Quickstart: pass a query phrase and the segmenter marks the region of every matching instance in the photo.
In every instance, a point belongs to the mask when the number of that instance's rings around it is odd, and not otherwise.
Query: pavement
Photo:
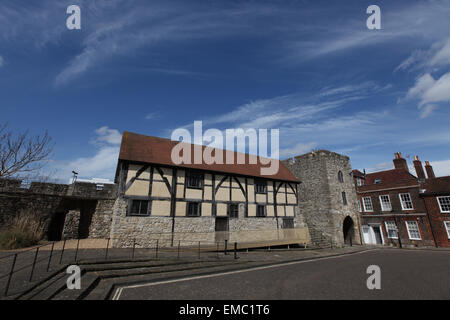
[[[264,252],[251,252],[246,256],[240,253],[241,265],[232,268],[228,266],[214,272],[190,273],[173,275],[169,278],[160,275],[132,284],[117,284],[110,298],[118,300],[138,299],[151,300],[183,300],[187,299],[202,300],[266,300],[333,299],[450,299],[450,250],[431,250],[353,247],[351,248],[297,251],[291,250]],[[381,289],[368,290],[367,283],[369,276],[366,269],[371,265],[379,266],[381,273]]]

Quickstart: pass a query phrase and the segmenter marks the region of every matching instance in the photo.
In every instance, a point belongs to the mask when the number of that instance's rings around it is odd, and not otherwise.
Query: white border
[[[399,197],[402,209],[402,210],[407,211],[409,211],[414,210],[414,206],[411,195],[409,194],[411,193],[399,193]],[[403,194],[408,194],[409,196],[412,207],[412,208],[408,209],[410,208],[404,208],[403,203],[401,196],[401,195],[405,195]]]
[[[372,197],[368,196],[367,197],[363,197],[362,200],[362,201],[364,212],[373,212],[374,210],[373,211],[373,206]],[[370,199],[371,207],[372,205],[372,210],[368,210],[366,209],[366,205],[364,200],[365,198],[369,198]]]
[[[450,238],[450,221],[444,221],[444,226],[447,232],[448,238],[449,240]]]
[[[437,203],[438,201],[439,208],[441,213],[450,213],[450,211],[443,211],[439,200],[441,198],[450,198],[450,196],[438,196],[437,198],[436,196]]]
[[[420,228],[417,222],[418,221],[411,220],[407,220],[409,221],[405,221],[406,227],[407,227],[408,235],[410,240],[422,240],[422,238],[416,238],[412,238],[410,232],[408,224],[408,222],[413,222],[417,225],[417,229],[419,233],[419,236],[421,237],[421,233]]]
[[[396,224],[395,221],[385,221],[385,225],[387,236],[388,238],[393,239],[398,239],[398,229]],[[390,237],[389,234],[389,229],[387,225],[388,222],[394,223],[395,229],[397,233],[397,237]]]
[[[389,194],[384,194],[386,195],[379,195],[379,199],[381,208],[381,211],[386,212],[392,211],[392,203],[391,203]],[[383,208],[383,200],[382,202],[381,197],[384,197],[382,196],[387,196],[390,208],[388,209]]]

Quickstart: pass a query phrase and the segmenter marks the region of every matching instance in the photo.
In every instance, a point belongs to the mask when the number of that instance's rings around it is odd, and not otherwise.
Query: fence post
[[[51,260],[53,252],[54,246],[55,243],[53,241],[50,254],[47,267],[46,271],[48,272],[50,267]]]
[[[180,257],[180,239],[178,242],[177,255],[177,259],[181,258]]]
[[[18,254],[16,253],[15,252],[14,256],[10,271],[9,275],[5,289],[4,295],[6,298],[9,288],[9,287],[13,273],[13,272],[15,265],[17,257]]]
[[[224,254],[227,255],[227,246],[228,240],[225,239],[224,250]]]
[[[65,247],[66,241],[66,239],[64,239],[63,245],[60,258],[59,263],[60,265],[62,261],[62,260]]]
[[[79,245],[80,239],[77,239],[77,245],[75,255],[75,260],[74,258],[75,262],[77,262],[78,253],[79,247]]]
[[[217,248],[216,252],[217,254],[217,258],[219,258],[219,242],[215,243],[217,244]]]
[[[198,259],[200,259],[200,240],[198,243]]]
[[[237,254],[237,242],[235,242],[234,245],[234,259],[238,259]]]
[[[30,282],[32,281],[32,277],[33,275],[36,262],[39,251],[39,248],[41,247],[37,247],[36,250],[36,251],[33,262],[31,271],[29,281]]]
[[[156,260],[158,257],[159,242],[159,239],[156,240],[155,255]]]
[[[132,256],[132,260],[133,258],[134,260],[135,252],[136,238],[135,240],[134,238],[133,243]]]
[[[105,252],[106,250],[105,255],[105,260],[107,260],[108,254],[109,245],[110,241],[110,238],[108,238],[107,243],[106,249]]]

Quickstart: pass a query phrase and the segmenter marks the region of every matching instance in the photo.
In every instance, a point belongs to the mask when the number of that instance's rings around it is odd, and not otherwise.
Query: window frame
[[[136,199],[129,199],[129,206],[127,212],[127,216],[135,216],[137,217],[150,216],[150,200]],[[132,213],[133,206],[133,202],[139,202],[139,213],[133,212]],[[146,202],[147,204],[147,209],[145,214],[141,213],[140,213],[142,205],[142,202]]]
[[[385,221],[385,225],[387,236],[388,238],[393,239],[398,239],[398,228],[395,222],[396,221]],[[397,236],[390,236],[390,230],[396,231],[395,232]],[[388,224],[392,224],[393,226],[393,228],[389,228]]]
[[[239,203],[235,202],[230,202],[229,204],[228,202],[227,209],[227,216],[230,218],[236,219],[239,218]],[[231,206],[236,206],[237,208],[236,216],[232,215]]]
[[[440,200],[442,198],[448,198],[449,200],[449,208],[450,206],[450,196],[440,196],[436,197],[439,207],[441,213],[450,213],[450,210],[447,211],[442,209],[442,206]]]
[[[392,211],[392,203],[391,203],[389,194],[384,194],[386,195],[379,195],[379,199],[380,203],[381,211],[386,212]],[[382,201],[382,197],[387,197],[389,205],[389,209],[384,208],[383,204],[384,202]]]
[[[405,222],[407,229],[408,235],[410,240],[422,240],[420,229],[417,221],[405,221]],[[417,227],[417,231],[419,235],[420,238],[413,238],[412,239],[410,230],[409,226],[409,223],[415,223],[415,224]],[[415,231],[414,229],[413,231]]]
[[[347,206],[348,204],[347,198],[346,196],[346,192],[344,191],[343,190],[341,194],[342,196],[343,205]]]
[[[342,172],[342,171],[339,170],[338,173],[338,180],[340,183],[344,183],[344,176]]]
[[[365,181],[361,178],[360,177],[356,177],[356,182],[357,186],[363,186],[364,184],[363,182]]]
[[[444,229],[445,228],[447,232],[448,238],[450,241],[450,221],[443,221],[444,225]]]
[[[185,181],[186,185],[186,188],[195,189],[203,189],[204,183],[204,175],[202,172],[198,172],[193,170],[187,170],[186,173]],[[195,175],[198,180],[199,184],[200,185],[192,185],[190,184],[191,180],[191,177],[194,177]]]
[[[258,194],[267,194],[268,189],[267,186],[267,181],[262,179],[255,179],[254,182],[255,193]],[[264,190],[265,191],[260,191],[259,189],[263,184]]]
[[[402,210],[407,211],[415,210],[414,209],[414,207],[411,195],[408,191],[407,193],[399,193],[399,197],[402,209]],[[407,194],[411,203],[411,207],[413,208],[405,208],[404,205],[402,197],[402,195],[406,195]]]
[[[267,210],[266,205],[258,204],[256,206],[256,217],[267,217]],[[264,215],[260,216],[262,215],[259,215],[259,211],[258,209],[259,207],[263,207]]]
[[[365,212],[374,212],[373,204],[372,199],[370,196],[366,196],[368,197],[364,197],[362,198],[363,204],[364,213]],[[366,207],[366,201],[365,203],[364,199],[370,199],[370,202],[371,210],[367,210]]]
[[[358,212],[361,212],[359,213],[363,212],[362,207],[361,200],[359,199],[357,199],[358,207]]]
[[[186,217],[194,218],[197,217],[201,217],[201,204],[203,204],[199,201],[187,201],[186,204]],[[195,215],[191,215],[189,214],[190,212],[189,208],[191,204],[196,204],[197,206],[197,214]]]

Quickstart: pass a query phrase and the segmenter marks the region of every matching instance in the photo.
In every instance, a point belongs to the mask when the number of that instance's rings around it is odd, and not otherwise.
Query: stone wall
[[[98,190],[96,184],[79,182],[70,185],[38,182],[33,182],[28,186],[22,186],[20,180],[0,179],[0,229],[9,227],[15,216],[21,212],[32,212],[37,214],[45,224],[45,236],[51,240],[57,240],[65,234],[71,237],[79,237],[81,232],[85,237],[100,238],[109,236],[113,204],[117,193],[117,185],[105,184],[102,189]],[[64,227],[66,215],[73,210],[78,210],[80,217],[74,220],[71,213],[67,219],[68,224]]]
[[[322,240],[318,238],[324,237],[329,239],[338,245],[344,245],[343,228],[344,219],[348,216],[354,221],[353,239],[353,243],[361,243],[359,227],[359,218],[357,208],[356,192],[351,175],[351,167],[349,158],[339,154],[325,150],[319,150],[310,153],[295,157],[294,160],[288,159],[283,161],[284,165],[302,182],[299,186],[299,202],[298,207],[303,216],[313,239]],[[347,205],[343,204],[342,192],[346,193]],[[338,180],[338,171],[342,171],[343,183]]]
[[[241,205],[239,209],[239,218],[230,218],[228,222],[229,232],[215,232],[216,217],[211,216],[197,217],[179,217],[143,216],[127,216],[127,201],[121,196],[115,201],[113,213],[110,237],[114,247],[154,247],[158,239],[158,246],[177,246],[179,241],[181,246],[197,246],[199,241],[204,245],[213,245],[218,242],[222,243],[225,239],[231,242],[251,242],[277,240],[281,240],[298,236],[302,239],[301,243],[308,241],[309,237],[308,231],[304,226],[303,219],[299,219],[300,223],[296,225],[297,231],[282,230],[283,218],[267,217],[245,217],[245,206]]]

